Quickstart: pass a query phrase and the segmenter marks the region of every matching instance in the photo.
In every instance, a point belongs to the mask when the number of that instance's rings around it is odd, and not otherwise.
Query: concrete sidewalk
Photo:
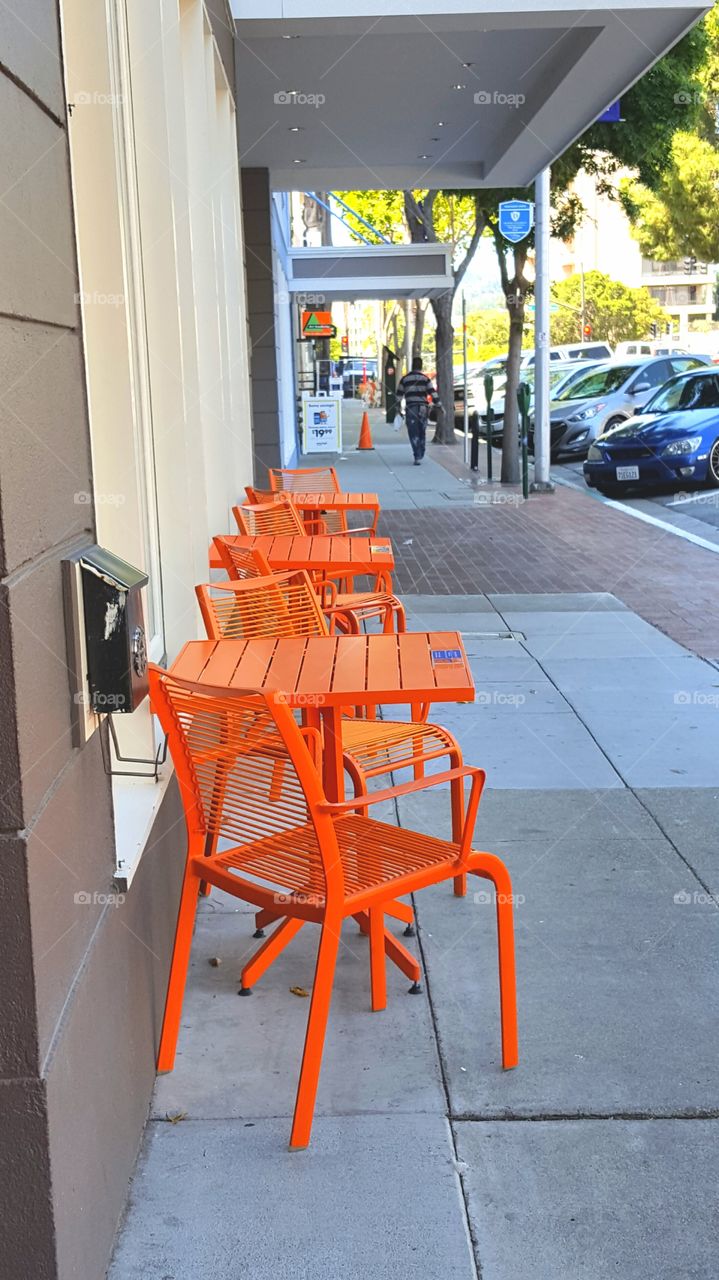
[[[220,1280],[269,1275],[331,1280],[395,1280],[399,1276],[456,1280],[715,1280],[719,1154],[717,980],[719,952],[717,809],[719,798],[719,677],[716,668],[661,633],[609,592],[461,594],[408,596],[410,627],[462,630],[478,690],[475,705],[437,708],[437,717],[458,734],[468,761],[488,768],[488,787],[477,825],[476,845],[504,856],[515,879],[521,1066],[506,1075],[500,1068],[493,908],[486,882],[474,882],[462,901],[444,887],[418,894],[416,947],[426,976],[421,997],[408,997],[406,981],[390,966],[388,1010],[369,1013],[368,945],[352,924],[344,932],[311,1148],[289,1156],[286,1148],[308,1003],[289,989],[311,987],[316,937],[305,928],[246,1001],[235,995],[242,958],[252,950],[252,913],[218,892],[200,907],[176,1070],[158,1081],[152,1114],[110,1276],[112,1280]],[[407,469],[393,452],[409,446],[379,441],[376,451],[340,463],[346,486],[378,490],[393,511],[423,509],[423,538],[432,539],[435,515],[466,486],[437,463]],[[448,794],[436,791],[404,798],[393,816],[404,826],[448,836]]]

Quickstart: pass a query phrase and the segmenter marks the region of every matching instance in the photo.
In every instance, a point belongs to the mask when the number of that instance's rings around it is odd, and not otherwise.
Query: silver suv
[[[550,403],[550,453],[553,461],[561,457],[585,457],[594,439],[639,412],[658,388],[674,375],[708,364],[708,359],[700,356],[672,355],[658,358],[637,358],[613,361],[600,365],[561,389]]]

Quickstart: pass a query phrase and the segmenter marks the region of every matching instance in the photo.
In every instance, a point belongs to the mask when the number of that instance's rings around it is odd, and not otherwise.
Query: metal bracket
[[[138,757],[127,757],[123,755],[120,749],[112,714],[108,713],[106,719],[116,758],[121,763],[135,763],[151,766],[151,772],[128,770],[119,770],[112,767],[112,752],[109,750],[105,735],[100,734],[104,771],[106,775],[111,777],[122,776],[150,778],[157,782],[160,768],[166,761],[168,740],[166,734],[159,745],[154,759]]]

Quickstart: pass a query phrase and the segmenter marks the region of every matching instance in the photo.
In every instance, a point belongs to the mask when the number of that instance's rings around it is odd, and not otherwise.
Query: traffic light
[[[658,324],[654,321],[650,326],[650,335],[652,339],[656,339],[658,336]]]
[[[349,339],[347,334],[343,334],[341,337],[341,349],[343,354],[348,353],[349,343]]]
[[[719,321],[719,280],[715,280],[713,293],[714,301],[713,321]]]
[[[583,330],[583,334],[586,339],[591,339],[592,335],[592,326],[590,323],[586,323]]]
[[[684,258],[684,265],[685,273],[691,275],[695,272],[697,264],[697,260],[694,255],[690,255]]]

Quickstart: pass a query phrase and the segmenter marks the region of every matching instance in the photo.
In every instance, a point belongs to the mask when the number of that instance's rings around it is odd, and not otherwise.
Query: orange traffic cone
[[[357,447],[358,450],[374,450],[368,414],[365,410],[362,420],[359,441]]]

